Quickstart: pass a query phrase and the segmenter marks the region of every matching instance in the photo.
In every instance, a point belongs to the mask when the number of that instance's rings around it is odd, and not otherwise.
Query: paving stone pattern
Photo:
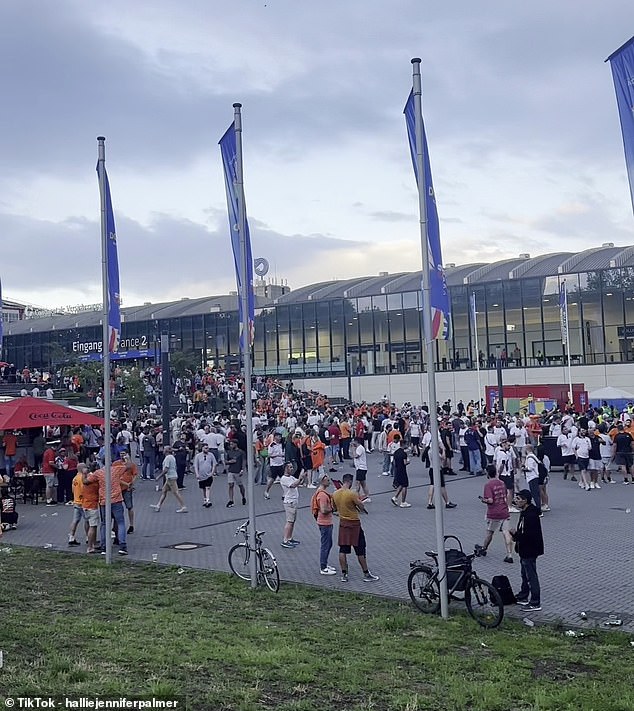
[[[573,482],[563,481],[561,471],[551,473],[550,494],[552,511],[545,513],[542,521],[546,553],[538,561],[543,611],[530,613],[516,607],[507,608],[507,614],[530,618],[537,623],[559,621],[575,627],[601,626],[611,613],[623,621],[622,630],[634,631],[634,569],[631,564],[633,514],[625,511],[634,508],[634,486],[604,484],[602,489],[585,492]],[[391,502],[391,479],[380,475],[381,457],[370,453],[368,479],[372,501],[367,507],[370,512],[362,521],[368,544],[367,558],[370,570],[381,577],[377,582],[364,582],[355,555],[349,557],[349,583],[341,583],[338,576],[319,575],[319,532],[310,510],[311,489],[300,488],[300,508],[293,538],[302,541],[294,550],[280,547],[284,518],[280,486],[275,486],[268,501],[263,498],[264,486],[255,485],[258,529],[266,531],[264,540],[277,559],[282,580],[403,599],[408,597],[406,584],[410,561],[424,557],[424,550],[436,549],[435,511],[426,509],[428,477],[419,459],[409,466],[411,509],[395,508]],[[150,561],[155,553],[160,563],[228,572],[227,552],[236,541],[235,530],[247,517],[247,506],[242,506],[238,497],[235,506],[228,510],[226,476],[218,476],[213,487],[213,507],[205,510],[194,475],[187,475],[184,496],[190,513],[176,514],[177,503],[171,496],[158,514],[148,506],[159,499],[153,482],[140,481],[135,492],[136,531],[129,536],[128,546],[131,559]],[[72,517],[72,507],[19,504],[20,528],[5,533],[0,546],[21,545],[66,550],[82,555],[85,547],[67,547],[67,533]],[[483,539],[485,506],[478,501],[486,478],[461,475],[446,478],[451,500],[459,504],[455,510],[444,510],[445,533],[457,535],[468,553]],[[489,580],[496,574],[507,574],[516,590],[520,583],[519,559],[512,564],[502,562],[505,552],[501,534],[496,533],[486,558],[476,559],[474,566],[479,575]],[[169,548],[180,543],[199,543],[205,546],[188,551]],[[336,544],[330,556],[331,565],[338,566]],[[347,461],[333,478],[352,470]]]

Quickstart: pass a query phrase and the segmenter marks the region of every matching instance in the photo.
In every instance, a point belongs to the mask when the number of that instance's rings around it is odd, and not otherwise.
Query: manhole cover
[[[166,546],[163,548],[185,551],[198,549],[203,547],[207,547],[209,544],[189,542],[184,542]]]

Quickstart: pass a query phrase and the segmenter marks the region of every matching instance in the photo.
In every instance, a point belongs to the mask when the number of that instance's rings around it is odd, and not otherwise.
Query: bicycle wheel
[[[244,543],[240,543],[233,546],[230,550],[228,556],[228,563],[233,574],[244,580],[249,580],[251,579],[249,566],[250,552],[248,545]]]
[[[261,548],[259,554],[259,560],[260,566],[259,573],[269,589],[273,592],[278,592],[280,585],[280,581],[279,572],[276,561],[271,551],[265,548]]]
[[[501,623],[504,615],[504,608],[502,600],[498,591],[488,582],[474,576],[470,580],[465,590],[465,602],[468,612],[477,623],[486,628],[495,628]]]
[[[421,611],[428,614],[432,614],[437,613],[440,607],[440,598],[438,581],[432,568],[428,566],[419,566],[412,569],[409,575],[407,583],[409,595],[415,606]]]

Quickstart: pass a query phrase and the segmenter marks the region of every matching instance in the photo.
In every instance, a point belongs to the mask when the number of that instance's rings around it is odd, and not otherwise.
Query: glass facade
[[[493,367],[498,356],[506,358],[509,367],[534,367],[563,364],[565,355],[560,332],[559,287],[565,277],[568,294],[571,360],[574,365],[634,362],[634,268],[629,267],[555,276],[507,280],[450,287],[453,312],[453,340],[434,344],[437,370],[472,370],[479,358],[481,367]],[[426,354],[422,338],[421,293],[413,291],[295,302],[292,293],[256,313],[253,359],[254,374],[305,377],[415,373],[425,369]],[[145,321],[124,321],[122,328],[123,349],[132,352],[147,349],[152,359],[161,333],[170,333],[172,349],[199,352],[201,364],[213,364],[234,372],[239,368],[238,317],[236,310]],[[3,359],[22,367],[51,368],[68,356],[84,357],[94,351],[101,338],[101,325],[37,332],[37,320],[20,322],[17,333],[5,333]],[[472,292],[476,299],[477,324],[471,318],[469,305]]]

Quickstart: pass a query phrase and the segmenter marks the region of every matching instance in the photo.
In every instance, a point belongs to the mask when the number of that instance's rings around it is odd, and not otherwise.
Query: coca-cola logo
[[[66,420],[71,419],[72,415],[71,413],[60,412],[58,413],[30,413],[28,417],[30,421],[47,420]]]

